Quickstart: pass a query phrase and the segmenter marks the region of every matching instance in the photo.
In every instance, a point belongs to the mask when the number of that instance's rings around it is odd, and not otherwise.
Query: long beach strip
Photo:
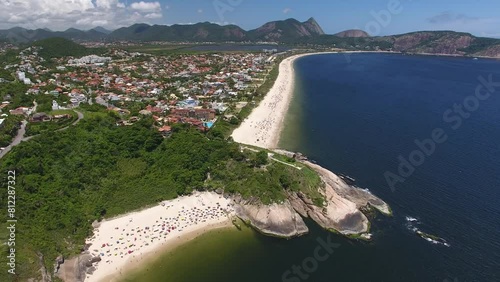
[[[308,53],[306,54],[295,55],[285,59],[280,63],[279,70],[279,74],[273,86],[260,103],[233,133],[232,137],[236,142],[268,149],[276,149],[278,144],[286,116],[294,91],[295,78],[294,63],[296,59],[305,56],[317,54],[327,54],[325,53]]]

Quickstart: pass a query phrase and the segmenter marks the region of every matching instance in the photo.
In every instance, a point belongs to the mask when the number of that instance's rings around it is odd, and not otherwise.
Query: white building
[[[26,77],[25,76],[25,72],[18,72],[18,78],[20,81],[24,81]]]

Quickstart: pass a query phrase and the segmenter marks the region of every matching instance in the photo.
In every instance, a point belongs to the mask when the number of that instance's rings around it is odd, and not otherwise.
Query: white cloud
[[[152,12],[161,11],[161,6],[159,2],[147,2],[142,1],[138,2],[132,3],[130,7],[135,10],[142,12]]]
[[[98,8],[110,9],[118,4],[118,0],[96,0],[95,2],[96,4],[94,5]]]
[[[161,6],[159,2],[134,2],[129,5],[127,0],[0,0],[0,29],[10,28],[16,26],[20,26],[31,29],[44,28],[48,28],[54,30],[64,30],[70,27],[82,29],[89,29],[99,25],[108,28],[116,28],[122,26],[128,26],[140,22],[153,23],[163,17],[161,10]]]
[[[98,26],[104,26],[108,25],[108,21],[106,20],[96,20],[92,22],[92,25],[97,27]]]
[[[285,8],[283,11],[284,14],[287,14],[293,11],[292,10],[291,8]]]
[[[198,9],[197,12],[199,13],[203,13],[203,10],[202,9]]]
[[[145,18],[151,19],[155,19],[162,18],[162,14],[160,13],[150,13],[148,14],[147,15],[146,13]]]

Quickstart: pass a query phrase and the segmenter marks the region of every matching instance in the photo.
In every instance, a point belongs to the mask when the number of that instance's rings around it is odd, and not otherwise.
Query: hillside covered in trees
[[[85,111],[85,118],[76,126],[61,132],[43,133],[39,136],[14,148],[1,162],[2,182],[7,186],[7,170],[16,170],[17,260],[17,279],[24,282],[29,278],[38,277],[41,266],[40,259],[43,255],[43,264],[50,272],[56,257],[61,254],[67,256],[80,253],[86,237],[90,235],[92,221],[121,214],[198,190],[215,190],[222,189],[226,192],[241,194],[245,198],[258,198],[264,203],[278,202],[284,199],[286,190],[309,192],[316,191],[321,182],[317,174],[307,169],[298,170],[280,163],[268,161],[266,152],[257,152],[241,149],[239,144],[221,138],[203,134],[187,126],[173,126],[174,134],[166,140],[152,126],[152,120],[145,118],[132,126],[116,127],[116,116],[94,105]],[[0,195],[0,208],[6,211],[7,193]],[[1,273],[0,280],[7,281],[6,273]],[[6,256],[2,256],[0,263],[6,264]],[[4,239],[7,234],[3,230],[0,236]],[[6,222],[6,215],[2,213],[2,222]],[[318,195],[310,194],[313,199]]]

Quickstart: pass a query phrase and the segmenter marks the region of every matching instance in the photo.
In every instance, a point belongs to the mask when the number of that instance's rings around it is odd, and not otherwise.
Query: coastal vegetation
[[[16,170],[16,215],[18,219],[16,243],[17,269],[17,279],[23,281],[36,276],[41,266],[40,258],[43,254],[43,266],[50,270],[56,257],[61,254],[67,257],[81,252],[85,238],[91,235],[92,222],[156,204],[160,201],[191,193],[195,190],[222,190],[266,203],[280,202],[286,198],[286,191],[313,191],[321,181],[317,175],[306,169],[301,170],[267,158],[268,151],[242,150],[240,145],[220,137],[203,134],[185,125],[173,125],[173,135],[165,140],[152,126],[153,119],[143,118],[132,126],[116,127],[116,114],[106,112],[103,107],[89,106],[82,110],[86,116],[79,124],[64,131],[52,132],[42,131],[40,135],[15,147],[0,163],[3,183],[7,183],[7,170]],[[0,208],[6,209],[6,195],[0,195]],[[0,263],[5,263],[6,256],[2,256]],[[5,213],[1,222],[7,222]]]
[[[106,49],[98,48],[87,48],[70,40],[63,38],[58,37],[54,37],[34,42],[32,46],[41,47],[39,55],[46,60],[50,60],[56,58],[68,57],[69,56],[76,57],[80,57],[93,54],[98,55],[104,53]]]

